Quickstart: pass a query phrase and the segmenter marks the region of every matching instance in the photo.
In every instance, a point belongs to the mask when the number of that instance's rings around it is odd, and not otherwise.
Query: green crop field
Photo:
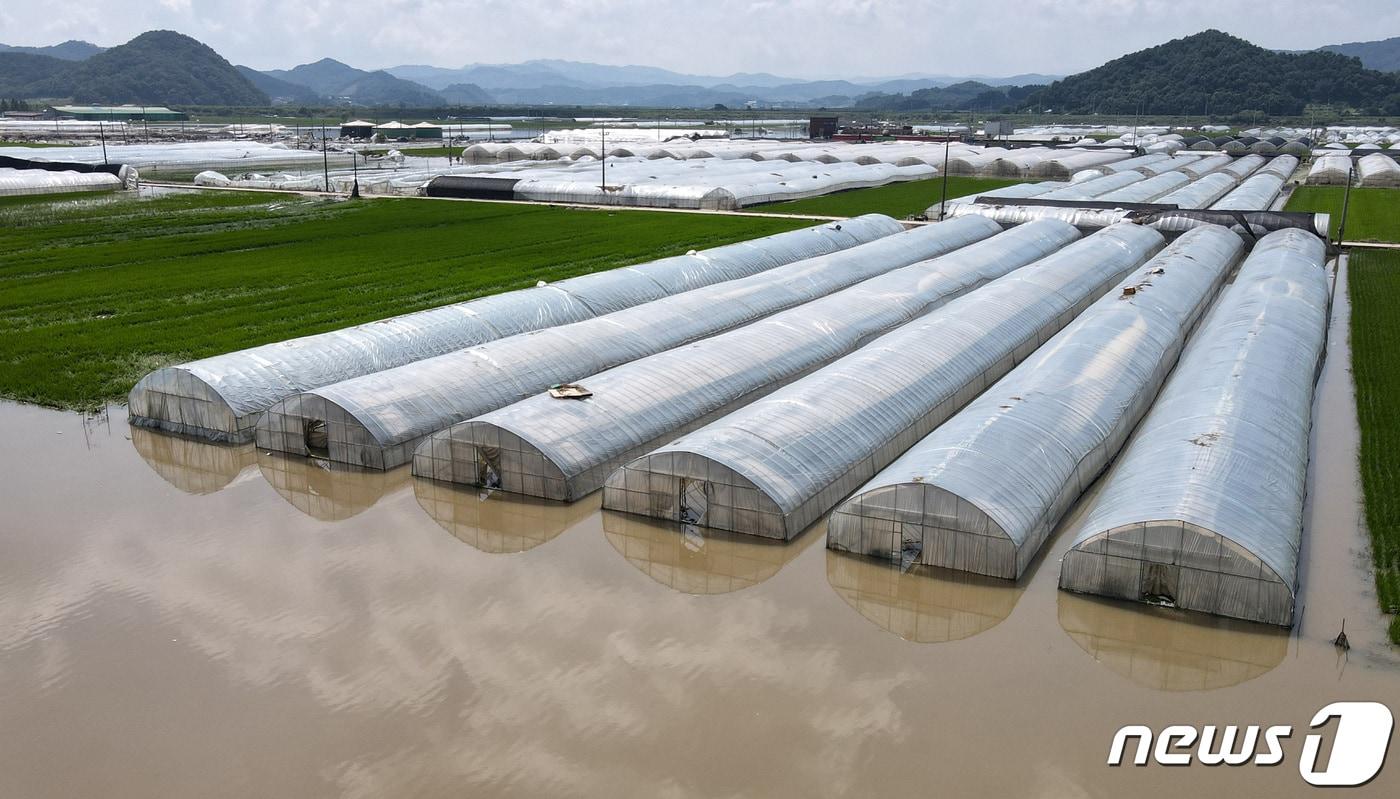
[[[938,202],[941,196],[943,180],[935,178],[864,189],[857,189],[818,197],[761,206],[754,209],[765,212],[848,217],[868,213],[884,213],[899,219],[923,213],[929,206]],[[976,194],[1019,183],[1024,181],[950,176],[947,181],[947,195],[949,199]]]
[[[137,378],[158,366],[368,321],[502,291],[806,226],[801,220],[396,199],[345,201],[240,192],[183,192],[154,199],[92,198],[0,201],[0,397],[60,407],[91,408],[104,401],[123,398]]]
[[[1356,250],[1349,257],[1349,295],[1352,306],[1351,344],[1353,377],[1356,385],[1358,416],[1361,432],[1360,465],[1367,523],[1371,536],[1378,598],[1384,611],[1400,614],[1400,315],[1395,312],[1395,304],[1400,301],[1400,251]],[[1390,627],[1391,640],[1400,644],[1400,615]]]
[[[1348,207],[1345,240],[1352,241],[1400,242],[1400,190],[1377,188],[1352,188]],[[1342,216],[1344,187],[1326,186],[1303,186],[1295,190],[1287,203],[1286,210],[1329,213],[1331,217],[1331,235],[1335,238]]]

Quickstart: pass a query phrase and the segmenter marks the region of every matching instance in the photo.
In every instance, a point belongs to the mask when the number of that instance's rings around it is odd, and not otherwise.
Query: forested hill
[[[70,98],[81,103],[146,103],[151,104],[268,105],[269,98],[216,52],[194,39],[172,31],[150,31],[122,45],[99,52],[82,61],[63,61],[45,56],[3,53],[6,76],[0,76],[0,83],[10,96],[33,98]]]
[[[1300,115],[1307,104],[1324,103],[1343,104],[1372,113],[1400,114],[1400,75],[1365,69],[1357,59],[1329,52],[1280,53],[1263,48],[1219,31],[1209,30],[1118,58],[1099,67],[1053,83],[1030,96],[1030,104],[1058,112],[1131,114],[1140,107],[1143,113],[1166,115],[1205,114],[1207,107],[1222,113],[1256,109],[1274,115]]]

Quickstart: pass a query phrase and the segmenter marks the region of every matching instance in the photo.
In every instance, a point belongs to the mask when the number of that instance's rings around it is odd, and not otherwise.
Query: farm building
[[[65,105],[51,107],[52,112],[56,117],[87,121],[180,121],[188,118],[185,113],[158,106],[121,105],[115,106],[85,105]]]

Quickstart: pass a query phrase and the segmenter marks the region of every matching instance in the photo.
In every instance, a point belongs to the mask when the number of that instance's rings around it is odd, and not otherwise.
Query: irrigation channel
[[[880,544],[881,560],[828,549],[827,512],[966,404],[953,423],[975,423],[983,390],[1035,385],[1095,330],[1164,331],[1110,338],[1140,374],[1134,413],[1175,383],[1164,364],[1193,356],[1189,332],[1232,318],[1222,310],[1275,266],[1280,248],[1321,274],[1322,255],[1299,243],[1314,234],[1294,229],[1266,235],[1249,256],[1225,228],[1199,225],[1168,242],[1156,229],[1124,223],[1083,231],[1052,217],[1003,231],[984,216],[900,232],[900,225],[870,218],[773,237],[776,250],[740,247],[685,256],[598,280],[528,290],[465,309],[472,322],[428,325],[438,337],[391,367],[424,373],[423,365],[468,346],[492,364],[506,353],[554,369],[515,341],[547,337],[550,325],[647,333],[591,348],[597,360],[532,375],[497,401],[429,409],[410,395],[364,409],[338,404],[341,429],[360,411],[402,421],[409,411],[432,410],[435,429],[401,428],[392,440],[358,438],[348,449],[306,398],[347,397],[385,362],[316,359],[315,341],[392,350],[395,336],[427,340],[410,322],[334,338],[314,337],[303,355],[322,372],[261,375],[222,355],[139,388],[142,421],[245,442],[220,444],[127,424],[127,408],[92,417],[0,403],[0,432],[22,456],[0,466],[0,502],[8,509],[0,628],[7,725],[0,727],[0,783],[9,795],[34,795],[58,778],[69,795],[904,795],[936,784],[956,795],[1295,794],[1304,786],[1294,768],[1109,769],[1103,764],[1112,734],[1123,724],[1290,724],[1301,731],[1322,705],[1400,695],[1400,654],[1388,643],[1371,591],[1355,466],[1358,439],[1348,367],[1346,269],[1337,270],[1329,319],[1325,300],[1302,294],[1329,335],[1312,401],[1304,502],[1284,515],[1301,526],[1295,594],[1274,594],[1292,628],[1063,592],[1061,564],[1116,475],[1074,474],[1088,488],[1005,562],[1015,581],[923,564],[945,564]],[[487,413],[497,428],[535,418],[509,409],[591,407],[577,399],[518,399],[577,378],[587,390],[666,376],[667,354],[649,345],[665,312],[679,312],[687,325],[666,330],[680,353],[735,341],[730,380],[687,387],[671,409],[600,457],[604,464],[639,464],[667,435],[712,446],[724,439],[707,434],[804,395],[836,397],[841,376],[884,350],[950,371],[936,391],[914,380],[901,395],[903,416],[859,410],[868,417],[869,450],[843,452],[863,465],[828,463],[809,472],[799,506],[769,530],[735,514],[726,523],[678,525],[670,507],[627,507],[581,470],[573,503],[551,501],[521,476],[545,464],[486,458],[471,417]],[[823,330],[824,349],[809,334],[766,354],[788,359],[771,380],[753,379],[746,359],[765,360],[756,329]],[[51,718],[82,719],[76,739],[51,740],[34,732]],[[1355,795],[1395,796],[1400,769],[1391,768]],[[918,351],[912,330],[964,349]],[[1114,421],[1102,438],[1127,442],[1131,419]],[[213,370],[234,363],[238,381],[221,381]],[[804,433],[817,433],[834,419],[815,417]],[[1332,645],[1344,621],[1351,649]],[[774,769],[772,746],[783,743],[784,765]]]

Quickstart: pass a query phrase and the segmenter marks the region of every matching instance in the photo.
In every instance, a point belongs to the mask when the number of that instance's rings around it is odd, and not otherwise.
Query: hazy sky
[[[1313,1],[1284,0],[1239,6],[1214,0],[1016,0],[1002,5],[924,0],[653,0],[647,3],[618,0],[225,0],[69,0],[53,3],[17,1],[0,3],[0,42],[13,45],[51,44],[73,37],[112,46],[148,29],[171,28],[203,40],[231,61],[265,69],[291,66],[329,56],[366,69],[418,62],[455,67],[474,62],[501,63],[547,58],[658,66],[685,72],[715,75],[760,71],[805,78],[897,75],[908,73],[1009,75],[1022,72],[1071,73],[1120,55],[1214,26],[1268,47],[1294,49],[1400,35],[1400,2],[1390,0]]]

